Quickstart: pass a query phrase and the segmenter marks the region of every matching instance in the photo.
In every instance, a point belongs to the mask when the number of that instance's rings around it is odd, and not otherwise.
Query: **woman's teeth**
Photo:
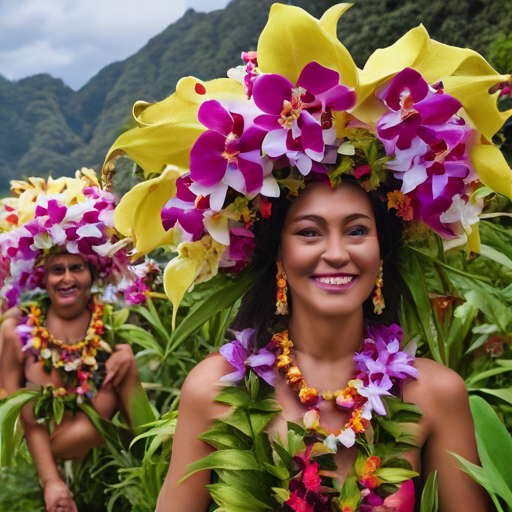
[[[314,279],[318,281],[326,284],[337,285],[347,284],[352,281],[353,277],[354,276],[340,276],[336,277],[318,277]]]
[[[60,293],[64,295],[72,294],[75,290],[76,288],[74,285],[73,287],[67,288],[62,288],[58,290],[59,292]]]

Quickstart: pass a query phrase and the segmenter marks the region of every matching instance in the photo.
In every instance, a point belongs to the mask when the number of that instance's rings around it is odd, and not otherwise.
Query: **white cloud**
[[[205,13],[225,6],[229,0],[0,0],[0,73],[12,81],[38,73],[49,73],[77,90],[105,66],[112,62],[123,60],[135,53],[153,37],[180,18],[189,7]]]

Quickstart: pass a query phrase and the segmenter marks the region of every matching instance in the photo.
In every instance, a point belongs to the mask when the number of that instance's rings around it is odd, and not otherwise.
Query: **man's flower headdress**
[[[121,238],[114,226],[114,211],[117,200],[113,194],[101,188],[94,171],[85,168],[76,172],[76,178],[63,177],[56,180],[37,178],[11,182],[12,190],[20,196],[3,199],[0,206],[0,297],[6,301],[8,308],[17,305],[21,291],[44,287],[44,263],[59,251],[82,255],[94,268],[96,273],[105,283],[129,279],[131,283],[137,281],[135,267],[131,266],[125,249],[132,241],[128,238]]]
[[[144,254],[161,245],[179,253],[169,262],[164,275],[165,290],[176,308],[187,289],[214,276],[219,267],[236,272],[249,263],[255,245],[251,228],[256,219],[272,215],[268,198],[286,194],[296,195],[306,179],[318,174],[335,186],[347,175],[354,175],[367,191],[379,189],[383,182],[396,184],[387,196],[388,208],[407,221],[423,221],[444,238],[466,240],[471,251],[479,252],[479,240],[476,226],[483,202],[475,192],[483,186],[512,199],[512,173],[500,151],[491,140],[511,113],[497,110],[497,92],[492,94],[488,90],[511,78],[497,74],[478,53],[433,42],[422,25],[410,31],[391,47],[375,51],[362,70],[357,69],[351,57],[336,35],[336,23],[349,4],[334,5],[318,21],[298,7],[275,4],[258,43],[257,52],[243,52],[244,66],[228,71],[228,78],[204,82],[190,76],[179,81],[174,95],[156,104],[135,103],[134,116],[138,126],[120,136],[106,158],[104,173],[108,175],[115,167],[115,158],[125,153],[144,170],[146,179],[125,195],[114,215],[118,231],[133,238],[137,253]]]

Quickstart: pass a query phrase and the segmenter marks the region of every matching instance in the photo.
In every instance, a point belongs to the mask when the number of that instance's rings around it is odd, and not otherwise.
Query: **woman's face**
[[[90,290],[92,283],[91,273],[86,262],[83,257],[79,255],[65,253],[67,254],[58,254],[51,259],[46,270],[46,286],[49,297],[53,307],[69,311],[73,310],[77,315],[86,307],[90,297]]]
[[[330,316],[348,315],[361,309],[363,303],[373,290],[380,262],[380,250],[375,218],[369,196],[359,185],[345,182],[334,189],[323,183],[310,183],[289,208],[281,235],[280,258],[287,276],[293,302],[293,315],[311,313]]]

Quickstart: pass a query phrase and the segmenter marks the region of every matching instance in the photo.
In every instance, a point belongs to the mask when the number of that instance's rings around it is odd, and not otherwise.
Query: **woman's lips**
[[[343,275],[317,275],[311,276],[311,279],[320,287],[326,290],[333,291],[341,291],[350,288],[355,282],[358,276],[345,274]]]
[[[57,289],[57,291],[61,296],[66,297],[73,295],[78,289],[76,286],[72,286],[70,287]]]

